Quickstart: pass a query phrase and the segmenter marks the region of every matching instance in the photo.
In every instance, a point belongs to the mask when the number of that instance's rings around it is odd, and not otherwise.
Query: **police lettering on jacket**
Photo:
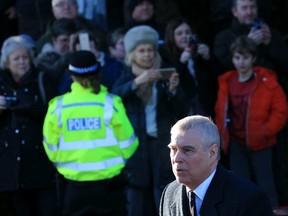
[[[80,118],[68,119],[67,122],[68,129],[69,131],[82,130],[96,130],[101,129],[100,117],[97,118]]]

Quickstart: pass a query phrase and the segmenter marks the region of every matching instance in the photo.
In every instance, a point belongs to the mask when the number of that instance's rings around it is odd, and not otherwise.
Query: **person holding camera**
[[[39,53],[36,59],[36,65],[38,69],[46,73],[51,77],[56,88],[60,85],[60,81],[68,67],[71,54],[70,49],[70,36],[77,31],[77,27],[75,22],[72,19],[62,18],[55,21],[51,27],[52,43],[48,43],[43,46],[41,53]]]
[[[99,49],[99,41],[97,37],[91,32],[84,30],[82,30],[70,35],[70,54],[82,50],[88,50],[93,53],[97,60],[101,65],[101,75],[100,80],[101,84],[107,87],[108,91],[111,92],[112,87],[120,76],[122,71],[123,65],[121,62],[114,60],[104,51]],[[71,90],[70,88],[73,81],[68,70],[66,70],[63,74],[60,80],[58,87],[60,94],[66,93]]]
[[[287,59],[288,53],[288,48],[279,32],[278,32],[271,28],[266,20],[261,19],[258,15],[258,5],[257,0],[232,0],[232,8],[231,8],[234,18],[229,28],[222,31],[216,35],[214,43],[214,53],[220,67],[221,73],[234,69],[234,66],[231,60],[232,58],[230,51],[230,46],[238,36],[245,35],[257,44],[257,53],[258,53],[255,65],[266,67],[274,71],[279,75],[287,77],[288,65]],[[286,91],[287,93],[287,86]]]
[[[171,175],[170,168],[166,161],[169,159],[169,152],[167,146],[170,128],[173,123],[179,118],[188,114],[188,109],[186,105],[186,99],[179,83],[179,79],[178,74],[175,69],[167,70],[161,74],[160,69],[162,65],[158,51],[158,42],[159,34],[152,28],[145,25],[140,25],[129,30],[124,37],[124,45],[126,53],[124,69],[121,76],[114,86],[112,92],[122,97],[129,118],[139,138],[139,147],[135,154],[127,164],[128,180],[129,181],[127,190],[128,200],[128,211],[130,216],[157,215],[161,193],[167,183],[173,179],[173,175]]]
[[[44,216],[57,215],[57,199],[55,185],[55,175],[56,171],[46,155],[42,143],[42,127],[47,108],[46,102],[55,95],[47,77],[42,77],[43,79],[39,80],[38,72],[33,65],[33,59],[32,48],[26,40],[19,36],[12,36],[4,41],[1,51],[1,57],[0,64],[1,68],[0,81],[0,181],[0,194],[6,193],[7,197],[6,201],[11,200],[11,210],[13,215],[29,216],[34,215]]]
[[[191,108],[190,113],[193,114],[213,115],[214,100],[212,92],[214,92],[213,79],[211,71],[210,50],[206,44],[200,43],[194,30],[193,31],[186,19],[179,17],[170,21],[167,25],[165,33],[165,42],[161,50],[161,54],[164,60],[176,67],[179,74],[180,84],[182,85],[186,95],[190,99]]]

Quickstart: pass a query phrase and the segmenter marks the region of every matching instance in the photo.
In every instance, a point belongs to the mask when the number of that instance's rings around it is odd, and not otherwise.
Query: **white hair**
[[[8,61],[8,59],[11,53],[18,49],[22,49],[23,48],[27,50],[31,61],[32,63],[33,55],[33,51],[31,46],[27,40],[20,36],[12,36],[8,38],[3,42],[3,44],[1,50],[0,67],[1,69],[5,69]]]
[[[170,132],[171,134],[184,133],[190,130],[198,130],[201,134],[201,142],[203,146],[204,151],[207,151],[211,145],[216,144],[218,144],[217,145],[219,149],[217,157],[218,160],[220,160],[220,137],[219,132],[217,127],[211,119],[207,117],[199,115],[193,115],[184,118],[180,120],[172,127]]]

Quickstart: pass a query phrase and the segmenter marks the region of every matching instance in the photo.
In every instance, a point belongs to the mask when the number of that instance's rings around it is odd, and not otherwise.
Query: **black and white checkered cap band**
[[[76,73],[81,74],[83,74],[95,71],[98,69],[98,64],[96,64],[90,67],[82,68],[75,67],[71,65],[69,65],[69,70]]]

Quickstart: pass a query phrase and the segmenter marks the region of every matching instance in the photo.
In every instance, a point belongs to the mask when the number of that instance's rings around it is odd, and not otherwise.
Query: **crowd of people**
[[[248,0],[214,1],[203,1],[125,0],[65,0],[11,1],[5,0],[0,2],[0,49],[0,214],[5,216],[110,215],[149,216],[164,215],[184,215],[182,207],[188,208],[188,190],[196,194],[196,206],[190,214],[209,214],[205,193],[211,199],[213,189],[203,190],[203,182],[208,185],[220,184],[220,176],[231,180],[227,187],[239,187],[234,193],[224,189],[225,199],[230,199],[231,205],[246,205],[233,197],[242,187],[243,199],[261,199],[255,206],[267,205],[267,210],[255,208],[254,215],[270,215],[269,206],[276,207],[288,204],[288,183],[286,154],[288,133],[285,128],[288,108],[287,102],[288,88],[288,34],[281,21],[286,19],[284,15],[277,19],[272,15],[288,8],[288,4],[281,8],[271,1]],[[241,213],[221,205],[219,212],[245,216],[251,209],[247,207]],[[227,174],[225,168],[247,180],[240,180]],[[195,164],[199,162],[199,173],[190,171]],[[189,181],[182,174],[186,168],[191,175]],[[195,128],[194,124],[204,124],[204,129]],[[178,205],[170,212],[171,202]],[[176,192],[179,200],[170,197]],[[209,162],[204,154],[209,150]],[[198,142],[203,145],[201,152],[198,147]]]

